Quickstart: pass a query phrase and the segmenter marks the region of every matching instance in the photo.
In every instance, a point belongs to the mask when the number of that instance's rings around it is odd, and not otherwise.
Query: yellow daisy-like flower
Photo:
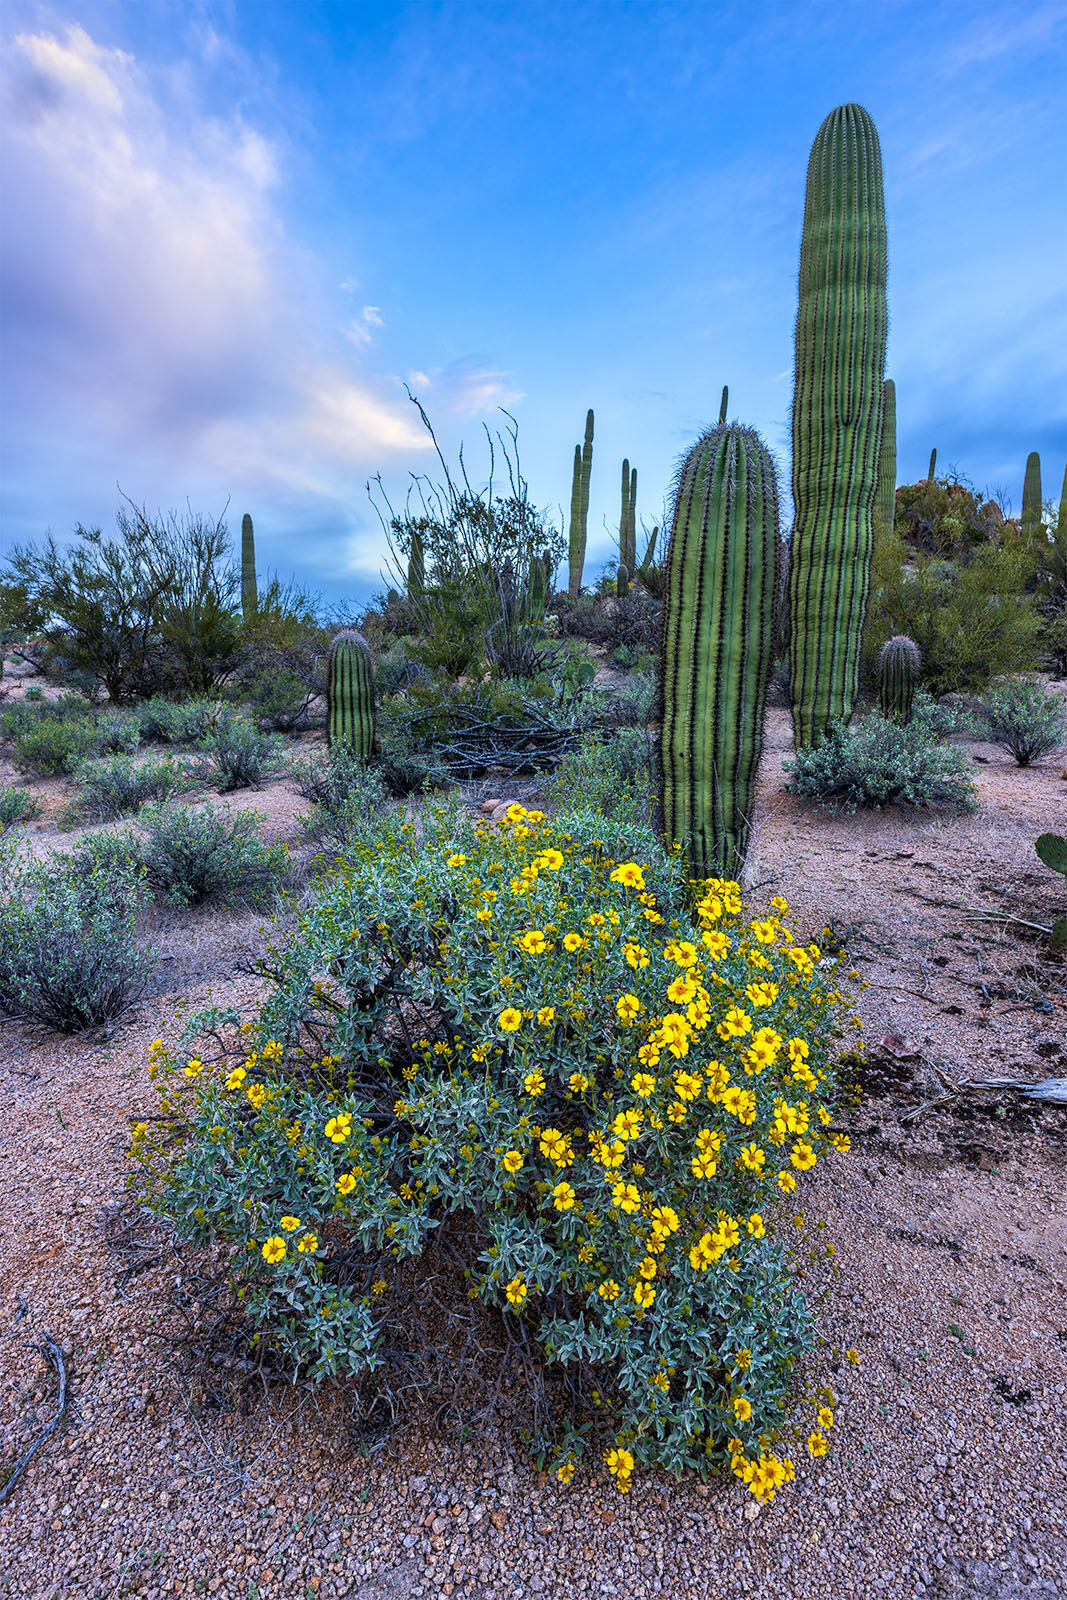
[[[792,1193],[796,1188],[796,1179],[795,1175],[787,1170],[779,1171],[777,1182],[778,1188],[784,1193]]]
[[[619,883],[628,888],[636,890],[644,890],[645,884],[642,868],[637,863],[629,862],[620,865],[613,870],[610,875],[610,881]]]
[[[630,992],[620,997],[616,1004],[616,1014],[623,1023],[629,1023],[637,1017],[643,1008],[640,1000]]]
[[[554,1207],[557,1211],[562,1212],[573,1208],[576,1200],[576,1192],[568,1182],[561,1181],[551,1191]]]
[[[799,1170],[807,1170],[816,1164],[817,1158],[815,1153],[810,1144],[804,1141],[797,1141],[792,1148],[790,1154],[790,1159],[793,1165]]]
[[[536,1069],[525,1075],[523,1081],[523,1086],[526,1093],[532,1096],[537,1096],[544,1092],[546,1085],[544,1075],[540,1069]]]
[[[693,1175],[698,1178],[706,1179],[714,1176],[717,1171],[717,1161],[714,1155],[710,1153],[700,1152],[691,1160],[690,1168]]]
[[[573,1479],[575,1472],[575,1461],[568,1459],[559,1466],[556,1471],[557,1480],[567,1486]]]
[[[825,1455],[829,1448],[827,1438],[819,1430],[815,1430],[808,1437],[807,1444],[811,1456],[817,1458]]]
[[[612,1204],[620,1210],[626,1213],[635,1213],[641,1210],[641,1200],[640,1193],[635,1184],[620,1181],[613,1184],[611,1194]]]
[[[772,982],[753,983],[746,987],[746,995],[753,1006],[758,1007],[768,1006],[774,1003],[778,993],[778,986]]]
[[[852,1145],[849,1136],[840,1133],[836,1133],[831,1136],[831,1142],[837,1150],[843,1153],[848,1151]]]
[[[193,1058],[188,1061],[187,1065],[184,1069],[184,1074],[187,1078],[194,1079],[198,1076],[202,1069],[203,1064],[201,1058]]]
[[[513,1007],[508,1007],[503,1010],[498,1018],[498,1025],[503,1032],[516,1032],[522,1026],[522,1012]]]
[[[325,1134],[333,1143],[342,1143],[350,1136],[353,1120],[351,1115],[347,1113],[341,1113],[328,1120],[325,1126]]]
[[[708,957],[714,961],[721,961],[730,950],[730,942],[722,932],[715,930],[704,930],[701,935],[701,941],[707,952]]]
[[[648,1073],[637,1073],[631,1079],[631,1086],[638,1097],[642,1099],[649,1098],[656,1090],[656,1079]]]
[[[677,1212],[671,1206],[656,1206],[651,1213],[651,1220],[653,1228],[658,1232],[664,1235],[676,1233],[680,1226],[680,1220]]]
[[[276,1264],[286,1257],[287,1249],[285,1240],[279,1236],[271,1236],[262,1247],[262,1256],[270,1264]]]
[[[623,950],[624,957],[629,965],[636,970],[644,969],[650,964],[647,949],[633,942],[624,945]]]
[[[633,1295],[636,1302],[641,1308],[646,1309],[652,1305],[656,1297],[657,1290],[649,1283],[645,1282],[638,1282],[634,1287]]]
[[[742,1037],[752,1031],[752,1022],[750,1016],[740,1008],[734,1006],[729,1009],[722,1021],[717,1026],[716,1030],[720,1038],[725,1039]]]
[[[823,1406],[817,1411],[817,1421],[820,1427],[824,1429],[828,1429],[832,1427],[834,1423],[834,1414],[831,1408]]]
[[[621,1291],[617,1282],[613,1279],[606,1279],[599,1286],[597,1292],[599,1296],[607,1301],[611,1302],[617,1299]]]
[[[630,1109],[615,1116],[612,1123],[612,1130],[616,1137],[628,1141],[634,1139],[639,1132],[643,1122],[643,1113],[635,1109]]]
[[[447,866],[451,869],[455,869],[466,864],[467,860],[466,855],[455,853],[448,857]]]
[[[523,1165],[523,1155],[517,1150],[512,1149],[507,1151],[502,1158],[501,1164],[506,1171],[513,1174],[521,1169]]]
[[[314,1232],[308,1231],[302,1236],[298,1242],[297,1246],[299,1253],[313,1253],[318,1250],[319,1246],[318,1238]]]
[[[234,1090],[239,1088],[247,1076],[246,1068],[242,1067],[234,1068],[225,1081],[224,1086],[227,1090]]]
[[[577,1072],[572,1074],[568,1081],[569,1086],[573,1093],[582,1094],[589,1088],[590,1080],[582,1073]]]
[[[538,865],[550,871],[557,871],[562,867],[565,858],[560,850],[553,848],[549,848],[539,853],[536,859]]]
[[[766,1232],[766,1227],[763,1219],[761,1215],[757,1213],[752,1213],[745,1224],[746,1231],[754,1238],[761,1238],[765,1236]]]
[[[550,1159],[558,1166],[565,1166],[573,1163],[574,1157],[569,1136],[554,1128],[548,1128],[543,1130],[539,1140],[539,1146],[541,1153]]]
[[[658,1265],[653,1256],[647,1254],[640,1263],[638,1269],[641,1276],[647,1279],[652,1279],[657,1275]]]
[[[744,1395],[739,1395],[734,1397],[732,1404],[733,1411],[738,1421],[746,1421],[751,1417],[752,1409],[750,1401]]]
[[[789,1040],[787,1051],[789,1058],[792,1062],[806,1061],[810,1053],[808,1044],[802,1039],[795,1037]]]
[[[573,954],[583,949],[587,942],[582,936],[572,931],[565,934],[562,941],[564,949],[569,953]]]
[[[345,1195],[350,1193],[355,1189],[357,1181],[353,1173],[344,1173],[336,1180],[335,1187],[340,1194]]]
[[[552,1024],[555,1018],[555,1009],[550,1006],[544,1006],[537,1010],[537,1020],[541,1025],[546,1026]]]
[[[286,1215],[279,1218],[279,1224],[286,1232],[293,1232],[299,1229],[302,1225],[301,1220],[297,1217],[290,1215]]]
[[[544,953],[549,947],[548,941],[541,930],[534,928],[525,931],[514,940],[525,953],[535,955]]]
[[[766,1162],[766,1152],[759,1146],[753,1142],[742,1148],[737,1162],[751,1172],[757,1173],[761,1172]]]
[[[685,970],[695,965],[698,959],[698,952],[696,946],[690,941],[671,941],[665,946],[663,951],[664,959],[673,962]]]
[[[524,1304],[528,1294],[527,1285],[521,1277],[515,1277],[506,1284],[505,1293],[508,1302],[513,1308],[518,1309]]]
[[[604,1459],[610,1473],[618,1479],[627,1479],[632,1476],[634,1468],[634,1457],[628,1449],[621,1447],[616,1447],[605,1452]]]

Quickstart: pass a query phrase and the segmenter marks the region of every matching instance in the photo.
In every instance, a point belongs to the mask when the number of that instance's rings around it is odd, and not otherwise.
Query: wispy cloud
[[[482,416],[498,408],[513,405],[526,396],[514,386],[511,374],[494,366],[481,357],[473,355],[455,360],[444,367],[411,375],[420,381],[423,388],[432,389],[435,401],[457,416]]]

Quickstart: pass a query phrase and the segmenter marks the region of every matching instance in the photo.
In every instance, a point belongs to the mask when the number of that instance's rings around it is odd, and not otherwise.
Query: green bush
[[[576,837],[517,805],[498,829],[443,807],[381,834],[321,879],[314,900],[262,965],[269,986],[258,1018],[215,1012],[194,1020],[172,1051],[154,1044],[151,1069],[163,1098],[159,1123],[133,1129],[151,1204],[194,1242],[228,1244],[234,1283],[257,1336],[314,1379],[370,1374],[389,1359],[389,1288],[448,1232],[431,1270],[455,1273],[457,1290],[515,1331],[534,1420],[528,1435],[535,1458],[568,1483],[581,1453],[598,1445],[621,1490],[638,1466],[733,1470],[761,1500],[792,1475],[791,1439],[824,1454],[829,1409],[814,1427],[790,1417],[796,1361],[812,1341],[811,1318],[789,1267],[800,1250],[793,1195],[800,1174],[846,1137],[831,1131],[838,1067],[851,1030],[835,962],[798,943],[781,900],[750,921],[735,885],[712,881],[692,891],[678,857],[614,861],[594,837]],[[418,1355],[404,1342],[406,1372],[418,1373]]]
[[[587,735],[580,745],[568,752],[545,786],[546,799],[566,813],[578,810],[597,812],[610,821],[650,823],[656,798],[651,764],[655,758],[655,745],[641,729],[626,729],[606,738],[598,734]]]
[[[132,752],[139,746],[141,737],[137,719],[117,712],[103,714],[96,719],[94,734],[94,750],[102,754],[115,754]]]
[[[226,813],[212,806],[189,808],[155,804],[145,809],[140,818],[144,833],[137,844],[137,859],[155,896],[171,906],[192,906],[208,900],[262,906],[270,900],[289,866],[289,853],[284,843],[268,847],[257,834],[264,818],[253,812]]]
[[[136,946],[135,915],[144,891],[134,871],[85,872],[60,858],[29,865],[8,858],[0,898],[0,1013],[28,1019],[67,1035],[114,1021],[143,991],[153,964],[152,951]]]
[[[26,823],[39,815],[41,810],[40,801],[28,791],[16,787],[8,786],[0,789],[0,833],[17,824]]]
[[[987,740],[1009,751],[1022,768],[1033,762],[1062,748],[1067,741],[1067,710],[1062,699],[1039,684],[1022,679],[996,686],[982,703],[981,711]]]
[[[221,793],[243,788],[259,788],[264,778],[280,763],[280,744],[277,738],[262,732],[237,716],[230,714],[221,719],[206,744],[214,769],[214,782]]]
[[[94,725],[87,720],[64,721],[50,716],[35,719],[34,725],[15,739],[12,763],[23,774],[40,777],[50,777],[68,774],[83,761],[95,747],[96,735]]]
[[[136,812],[147,802],[168,798],[190,785],[190,775],[186,767],[172,758],[138,761],[128,755],[116,755],[111,757],[87,761],[78,768],[74,780],[73,812],[79,820],[103,821]]]
[[[150,742],[178,745],[197,745],[209,737],[219,719],[220,709],[218,702],[208,699],[195,699],[177,702],[157,696],[142,703],[135,712],[141,739]]]
[[[849,727],[833,724],[825,738],[812,748],[799,750],[792,761],[783,764],[792,775],[787,791],[811,798],[832,810],[882,809],[894,803],[916,807],[937,806],[966,811],[977,807],[977,794],[971,775],[974,766],[964,752],[929,732],[920,720],[902,726],[872,711]]]
[[[915,691],[912,712],[912,721],[929,734],[932,739],[944,739],[958,737],[977,739],[982,736],[982,721],[961,697],[949,695],[937,701],[925,690],[920,688]]]

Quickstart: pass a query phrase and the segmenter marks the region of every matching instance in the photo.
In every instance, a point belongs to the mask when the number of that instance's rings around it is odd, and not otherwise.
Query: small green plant
[[[89,720],[65,721],[48,716],[37,719],[33,726],[16,738],[12,759],[13,766],[25,775],[44,778],[67,775],[89,755],[95,744],[95,729]]]
[[[1067,707],[1061,697],[1034,682],[1021,679],[995,686],[983,702],[981,710],[985,725],[985,737],[991,742],[1009,751],[1021,768],[1037,760],[1062,748],[1067,741]]]
[[[128,755],[117,755],[88,761],[79,767],[74,778],[74,811],[79,820],[104,821],[136,812],[147,802],[165,799],[189,786],[190,776],[186,767],[172,758],[138,761]]]
[[[136,945],[135,917],[144,889],[135,872],[82,872],[63,858],[28,865],[15,859],[6,861],[0,903],[0,1012],[28,1019],[67,1035],[114,1021],[142,993],[153,966],[152,952]]]
[[[284,843],[268,847],[257,834],[264,818],[253,812],[244,811],[230,814],[210,805],[193,808],[157,804],[146,808],[140,819],[144,831],[137,845],[137,857],[155,897],[171,905],[185,907],[211,901],[262,906],[270,901],[289,865],[289,853]]]
[[[24,701],[33,704],[39,704],[45,702],[45,697],[43,689],[38,686],[30,686],[25,691],[23,697]]]
[[[222,719],[206,743],[213,765],[215,785],[222,793],[242,788],[259,788],[265,777],[279,764],[281,747],[277,737],[263,733],[244,720],[232,714]]]
[[[1067,839],[1057,834],[1047,833],[1040,836],[1036,842],[1036,850],[1040,859],[1050,870],[1061,873],[1067,881]],[[1067,949],[1067,915],[1056,918],[1052,926],[1050,940],[1053,949]]]
[[[580,745],[566,755],[546,785],[546,797],[562,811],[569,812],[576,809],[598,811],[609,821],[651,822],[655,801],[653,774],[654,746],[642,729],[623,729],[611,737],[595,734],[587,735]]]
[[[813,799],[830,810],[880,809],[896,804],[918,807],[935,806],[964,811],[975,809],[978,800],[969,759],[958,747],[941,743],[916,721],[903,726],[872,712],[849,727],[835,723],[817,746],[797,751],[794,760],[783,765],[792,775],[787,790]]]
[[[220,717],[220,703],[207,699],[194,699],[180,702],[172,701],[156,696],[142,703],[135,713],[141,739],[146,742],[179,745],[198,745],[209,737]]]
[[[41,810],[40,801],[28,791],[16,787],[8,786],[0,789],[0,834],[15,825],[26,823],[39,815]]]
[[[110,712],[98,717],[95,723],[94,751],[100,754],[111,754],[128,753],[136,750],[140,743],[140,731],[137,719],[118,712]]]

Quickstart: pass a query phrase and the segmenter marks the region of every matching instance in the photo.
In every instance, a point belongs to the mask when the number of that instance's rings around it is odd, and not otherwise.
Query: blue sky
[[[929,454],[1018,504],[1027,451],[1041,450],[1046,496],[1058,496],[1067,450],[1067,222],[1064,209],[1067,13],[1061,4],[907,0],[879,4],[509,0],[398,4],[383,0],[77,0],[60,7],[7,0],[3,18],[4,357],[0,549],[81,523],[112,527],[119,490],[153,507],[253,513],[260,565],[291,571],[328,598],[368,596],[378,585],[383,539],[363,486],[376,471],[400,499],[410,472],[434,468],[404,382],[423,400],[450,460],[461,440],[474,479],[486,463],[482,428],[504,404],[518,418],[523,469],[537,504],[567,507],[573,451],[590,404],[596,412],[589,569],[612,557],[622,457],[638,466],[638,515],[657,522],[677,456],[717,411],[722,383],[730,383],[730,414],[761,429],[787,478],[795,287],[806,158],[819,122],[837,102],[858,99],[873,113],[882,140],[890,243],[890,373],[898,384],[899,482],[923,477]]]

